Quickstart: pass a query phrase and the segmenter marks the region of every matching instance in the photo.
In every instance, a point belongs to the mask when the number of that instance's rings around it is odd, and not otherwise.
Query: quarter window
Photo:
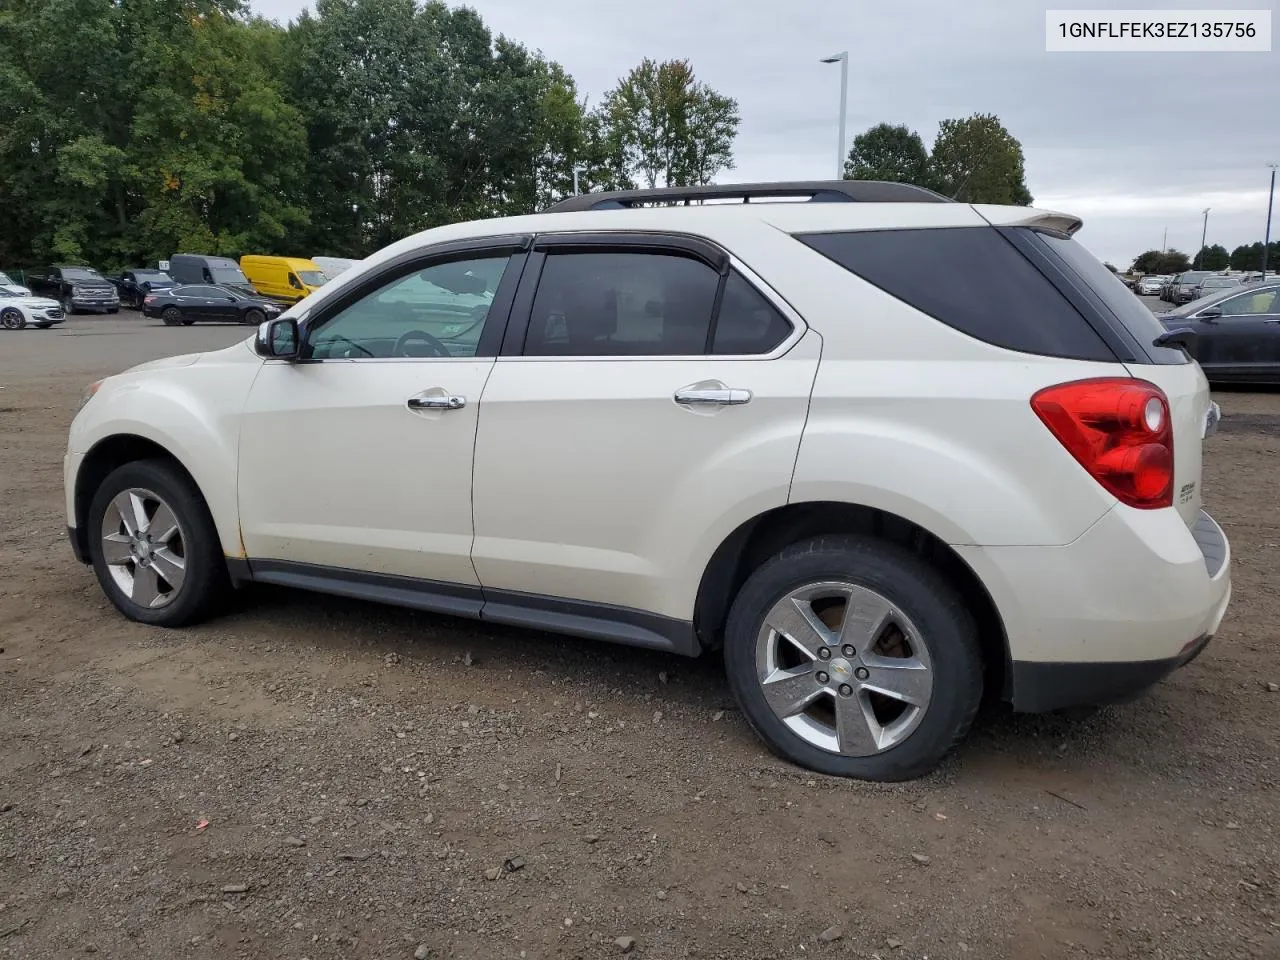
[[[741,355],[767,353],[776,348],[791,332],[792,326],[765,297],[740,274],[735,271],[728,277],[715,325],[712,353],[719,355]]]
[[[316,359],[390,357],[475,357],[502,276],[510,259],[505,255],[450,261],[402,273],[309,330],[306,356]]]

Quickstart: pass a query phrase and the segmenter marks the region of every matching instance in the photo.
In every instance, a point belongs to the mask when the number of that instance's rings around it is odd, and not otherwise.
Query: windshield
[[[1211,288],[1216,288],[1229,287],[1237,285],[1237,281],[1233,279],[1223,278],[1208,278],[1201,283],[1202,287],[1206,289]]]
[[[63,279],[70,280],[102,279],[96,270],[85,268],[64,268],[62,271]]]
[[[316,287],[324,285],[330,279],[321,271],[299,271],[298,275],[304,285],[311,287]]]
[[[242,284],[248,285],[248,280],[240,270],[233,268],[213,268],[211,272],[215,283]]]
[[[156,283],[165,283],[172,284],[172,280],[166,273],[159,271],[134,271],[134,276],[138,281],[142,281]]]
[[[4,272],[0,271],[0,285],[16,285],[14,281]]]

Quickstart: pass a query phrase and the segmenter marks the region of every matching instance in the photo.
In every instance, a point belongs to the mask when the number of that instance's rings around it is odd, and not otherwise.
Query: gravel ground
[[[734,711],[718,665],[282,590],[249,590],[225,616],[198,628],[171,633],[126,622],[109,607],[88,570],[73,562],[63,531],[61,457],[72,409],[85,381],[152,357],[227,344],[247,334],[236,327],[167,328],[123,314],[118,319],[76,318],[59,330],[0,334],[0,470],[9,491],[0,512],[0,957],[229,958],[672,958],[1280,958],[1279,760],[1280,672],[1273,649],[1280,597],[1265,588],[1280,548],[1274,481],[1280,444],[1280,393],[1223,392],[1224,426],[1206,447],[1206,501],[1233,540],[1235,597],[1221,633],[1202,657],[1139,700],[1082,720],[985,714],[958,754],[933,776],[907,785],[877,786],[813,776],[770,757]]]

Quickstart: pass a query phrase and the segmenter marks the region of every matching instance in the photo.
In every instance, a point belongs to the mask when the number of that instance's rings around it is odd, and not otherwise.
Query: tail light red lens
[[[155,295],[148,295],[144,297],[143,302],[145,304],[149,304],[153,303],[155,299]]]
[[[1104,488],[1130,507],[1154,509],[1172,506],[1173,478],[1173,437],[1168,399],[1161,389],[1147,381],[1122,378],[1100,378],[1061,384],[1038,391],[1030,401],[1034,411],[1069,452]]]

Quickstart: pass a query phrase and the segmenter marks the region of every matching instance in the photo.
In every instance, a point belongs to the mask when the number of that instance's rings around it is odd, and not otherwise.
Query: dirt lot
[[[960,753],[931,779],[889,788],[812,776],[768,756],[733,710],[718,665],[273,589],[252,590],[229,615],[196,629],[171,633],[124,622],[65,544],[61,468],[66,429],[84,382],[148,358],[234,342],[243,327],[168,328],[123,317],[74,319],[63,330],[0,333],[0,570],[0,957],[225,958],[600,958],[624,954],[616,938],[635,938],[633,955],[655,958],[1280,958],[1280,691],[1275,646],[1280,596],[1267,586],[1280,552],[1280,394],[1223,393],[1224,429],[1207,447],[1206,500],[1233,540],[1236,595],[1221,634],[1202,657],[1141,700],[1084,720],[985,715]]]

